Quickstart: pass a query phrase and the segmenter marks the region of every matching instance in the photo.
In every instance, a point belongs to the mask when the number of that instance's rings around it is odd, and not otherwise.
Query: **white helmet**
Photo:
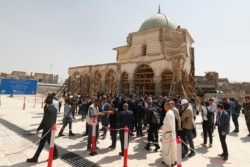
[[[188,100],[186,99],[182,99],[181,101],[181,105],[188,104]]]

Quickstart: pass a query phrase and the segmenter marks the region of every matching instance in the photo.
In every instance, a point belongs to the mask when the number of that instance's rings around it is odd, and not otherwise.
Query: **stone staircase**
[[[64,92],[68,92],[69,88],[68,80],[65,80],[64,84],[60,87],[56,94],[57,98],[59,96],[63,96]]]

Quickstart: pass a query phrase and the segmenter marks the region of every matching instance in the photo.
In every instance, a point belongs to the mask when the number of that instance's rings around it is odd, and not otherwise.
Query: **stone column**
[[[88,92],[90,97],[92,97],[93,91],[93,75],[89,74],[88,73],[89,79],[89,86],[88,84],[89,88],[88,90],[90,91]]]
[[[115,93],[120,93],[121,91],[121,65],[119,64],[117,64],[116,77],[116,88]]]
[[[130,79],[128,80],[129,84],[129,94],[134,94],[135,92],[134,84],[134,80],[132,79]]]
[[[101,91],[100,89],[101,93],[103,93],[101,92],[108,93],[106,89],[105,79],[102,79],[101,82]]]
[[[116,80],[116,88],[115,92],[116,94],[121,92],[121,81],[119,77],[117,77]]]
[[[157,76],[154,77],[155,89],[155,95],[157,95],[157,96],[162,94],[162,90],[161,77]]]

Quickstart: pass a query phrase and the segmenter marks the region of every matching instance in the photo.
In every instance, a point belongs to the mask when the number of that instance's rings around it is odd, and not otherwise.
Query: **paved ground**
[[[32,157],[37,147],[33,142],[38,140],[39,138],[34,137],[33,135],[42,118],[43,111],[41,107],[42,97],[37,97],[35,105],[35,96],[26,96],[26,106],[25,110],[22,110],[23,104],[23,96],[15,96],[13,99],[6,96],[1,96],[0,117],[0,166],[6,167],[9,166],[25,167],[30,166],[40,167],[47,166],[48,151],[44,150],[41,155],[37,164],[28,164],[24,161],[28,158]],[[225,163],[216,155],[222,152],[217,132],[214,133],[214,143],[212,148],[206,148],[199,146],[202,142],[201,129],[201,119],[198,115],[197,122],[197,129],[198,135],[196,139],[194,139],[195,149],[197,152],[196,156],[191,158],[185,158],[183,161],[182,166],[187,167],[228,167],[249,166],[250,162],[250,137],[248,137],[243,114],[239,117],[240,125],[240,134],[230,133],[227,138],[229,150],[229,160]],[[78,161],[83,161],[83,157],[103,167],[114,167],[123,166],[123,159],[118,154],[120,151],[120,143],[118,139],[117,149],[110,151],[107,148],[111,143],[109,135],[105,140],[99,139],[98,144],[99,149],[97,150],[98,154],[90,157],[86,149],[86,137],[81,137],[85,129],[85,122],[81,122],[81,117],[77,115],[73,125],[73,132],[76,133],[76,137],[68,137],[68,130],[65,130],[66,137],[56,138],[55,142],[60,148],[59,152],[62,157],[53,162],[53,166],[67,167],[68,166],[88,166],[80,163],[75,163]],[[132,167],[136,166],[141,167],[165,167],[161,163],[160,152],[147,151],[143,149],[146,144],[145,142],[146,138],[131,138],[129,148],[128,166]],[[59,114],[57,123],[59,129],[62,121],[62,114]],[[65,156],[67,151],[71,152],[75,156]],[[231,124],[231,130],[233,130],[232,123]]]

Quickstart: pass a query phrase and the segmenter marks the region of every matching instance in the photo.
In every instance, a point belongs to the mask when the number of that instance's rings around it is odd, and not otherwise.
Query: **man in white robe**
[[[175,120],[175,116],[173,112],[170,108],[172,107],[168,101],[164,106],[164,111],[165,109],[166,113],[163,123],[162,130],[163,134],[162,139],[162,163],[163,163],[169,166],[173,166],[176,165],[177,157],[177,150],[176,139]]]

